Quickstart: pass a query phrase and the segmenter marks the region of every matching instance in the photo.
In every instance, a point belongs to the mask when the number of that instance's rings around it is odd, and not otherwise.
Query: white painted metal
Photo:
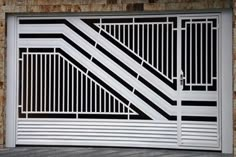
[[[218,82],[216,86],[216,91],[209,91],[209,86],[213,86],[213,79],[218,79],[213,76],[213,42],[210,43],[210,52],[207,45],[208,40],[213,40],[213,30],[217,30],[216,31],[218,35],[219,29],[219,25],[218,21],[220,20],[218,16],[216,16],[217,22],[216,27],[213,27],[212,22],[208,21],[215,16],[208,15],[210,16],[203,17],[198,15],[194,15],[190,17],[188,16],[182,16],[181,21],[187,20],[185,24],[186,28],[181,27],[182,31],[185,31],[184,35],[185,37],[185,45],[191,44],[189,50],[187,49],[187,45],[184,49],[185,57],[185,73],[183,79],[186,83],[184,84],[189,87],[190,90],[184,90],[180,92],[181,96],[180,98],[182,101],[187,100],[193,101],[194,100],[207,101],[211,100],[217,102],[217,106],[182,106],[180,110],[181,115],[190,116],[206,115],[209,116],[217,117],[218,121],[220,119],[219,112],[219,96],[218,91],[219,87]],[[200,146],[213,147],[220,147],[220,126],[219,122],[193,122],[187,123],[181,120],[180,129],[181,127],[180,144],[187,147],[190,145],[198,147]],[[214,135],[208,134],[206,129],[204,134],[197,129],[201,129],[205,125],[210,128],[211,124],[215,126]],[[202,29],[200,32],[196,30],[198,24],[201,24],[201,29],[205,25],[206,30],[205,37]],[[205,65],[205,71],[201,70],[199,72],[196,70],[198,61],[198,59],[203,69]],[[203,55],[203,38],[205,38],[205,51],[204,49],[205,57],[204,61]],[[193,87],[200,87],[198,86],[206,88],[200,91],[195,91]],[[200,46],[199,55],[197,55],[197,42],[200,42]],[[201,34],[201,40],[197,40],[197,33]],[[192,126],[195,129],[190,131],[192,132],[185,131],[186,128],[191,129]],[[215,55],[218,61],[218,49]],[[208,31],[211,31],[211,36],[209,36]],[[189,77],[187,68],[190,68],[189,73]],[[208,60],[209,55],[209,52],[211,59],[209,59]],[[210,75],[211,80],[208,79],[209,75]],[[199,18],[201,20],[194,21]],[[188,29],[190,33],[187,35]],[[186,37],[190,35],[189,39]],[[194,78],[193,72],[196,76]],[[208,64],[209,60],[212,61]],[[193,70],[190,69],[195,69],[195,73]],[[187,41],[190,39],[192,41]],[[209,68],[211,70],[209,73]],[[205,82],[202,81],[205,79]],[[193,36],[195,33],[195,37]],[[217,49],[219,48],[217,45]],[[199,77],[200,74],[200,80]]]
[[[222,104],[221,113],[222,121],[221,125],[222,131],[222,152],[224,153],[228,153],[232,154],[233,152],[233,78],[233,69],[232,64],[233,66],[232,59],[233,61],[232,52],[232,33],[232,17],[232,12],[230,11],[226,11],[222,13],[222,23],[221,32],[220,36],[222,41],[221,47],[221,51],[225,53],[220,53],[221,60],[218,61],[222,64],[221,68],[221,72],[222,76],[220,79],[221,79],[221,100]]]
[[[17,27],[16,21],[16,17],[12,16],[11,16],[7,18],[7,25],[8,23],[7,32],[7,37],[8,35],[7,42],[7,82],[6,95],[7,93],[6,102],[6,129],[6,147],[15,147],[16,138],[15,134],[16,126],[16,107],[18,106],[14,105],[17,103],[16,82],[17,76],[17,69],[16,62],[17,58],[16,51],[17,53],[16,46],[17,48],[16,43],[15,37],[16,33],[16,25]]]
[[[221,120],[219,107],[221,95],[218,95],[219,85],[217,85],[217,91],[186,91],[182,90],[180,75],[183,71],[180,67],[181,61],[181,20],[203,18],[218,18],[219,14],[208,14],[188,15],[184,16],[180,14],[176,16],[178,25],[176,29],[171,21],[161,22],[136,22],[134,18],[157,18],[163,16],[157,15],[113,17],[109,16],[96,17],[19,17],[16,21],[30,19],[64,19],[96,42],[93,46],[85,38],[78,34],[67,25],[62,23],[50,24],[12,24],[19,29],[11,35],[18,45],[12,48],[27,48],[22,54],[22,58],[12,59],[18,64],[25,61],[31,65],[24,69],[22,63],[22,71],[28,71],[24,77],[30,82],[25,86],[29,86],[25,93],[20,93],[29,97],[35,96],[35,103],[32,99],[26,99],[26,111],[22,102],[19,108],[27,118],[17,117],[16,141],[8,137],[9,141],[17,144],[77,145],[118,146],[152,147],[167,148],[221,150],[220,125]],[[18,38],[18,34],[36,34],[62,34],[88,52],[92,58],[87,58],[63,38]],[[134,92],[138,91],[169,115],[177,115],[177,120],[171,121],[159,113]],[[139,75],[135,77],[98,49],[97,45],[102,47]],[[142,60],[140,64],[108,40],[102,33],[106,33],[127,49],[136,57]],[[182,106],[180,101],[194,101],[198,100],[205,101],[216,101],[218,106]],[[205,116],[217,117],[217,122],[191,121],[182,121],[181,116]],[[172,88],[144,67],[145,64],[155,68],[164,78],[172,83],[177,80],[177,91]],[[96,64],[95,59],[115,73],[132,87],[131,91]],[[100,115],[126,115],[126,119],[84,119],[80,116],[93,114]],[[160,95],[157,94],[146,85],[139,80],[143,77],[148,82],[171,99],[177,101],[177,106],[172,105]],[[129,101],[126,105],[118,97],[109,91],[90,75],[91,72]],[[174,63],[173,31],[177,34],[178,43],[177,76],[173,75]],[[75,118],[44,118],[40,117],[36,118],[30,117],[37,113],[46,115],[51,114],[76,115]],[[103,19],[132,18],[132,23],[114,23],[103,23]],[[132,104],[152,119],[150,120],[135,120],[131,117],[141,114],[132,108]],[[97,32],[80,19],[92,19],[94,18],[100,19],[95,25],[99,28]],[[57,51],[59,48],[86,68],[85,72],[78,68],[75,63]],[[38,52],[31,52],[29,48],[52,48],[53,52],[42,51]],[[142,32],[137,34],[138,43],[133,40],[127,40],[136,36],[134,27]],[[158,52],[156,60],[162,58],[161,64],[155,63],[154,57],[154,49]],[[160,42],[155,43],[154,29],[161,29],[156,31]],[[189,23],[193,31],[196,24],[203,27],[202,23]],[[200,84],[205,86],[212,85],[212,81],[204,84],[201,79]],[[186,85],[195,86],[200,85],[189,81]],[[99,99],[99,105],[94,105],[93,99]],[[32,60],[35,56],[37,66],[33,66]],[[14,83],[11,92],[18,87]],[[75,94],[82,93],[81,99]],[[79,77],[76,81],[69,79]],[[134,52],[141,47],[142,51]],[[216,76],[220,76],[219,69]],[[151,48],[148,44],[151,39]],[[35,82],[31,79],[36,76]],[[59,57],[58,63],[54,61]],[[194,61],[198,60],[197,54]],[[36,92],[32,93],[35,86]],[[167,71],[171,67],[173,71]],[[76,90],[72,88],[78,86]],[[39,82],[40,86],[35,85]],[[9,124],[14,123],[10,120]],[[58,73],[56,74],[56,65]],[[6,114],[12,117],[10,113]],[[173,15],[168,15],[167,18]],[[167,59],[172,56],[170,60]]]
[[[122,146],[123,144],[128,147],[131,143],[135,146],[140,147],[144,146],[153,147],[163,147],[165,144],[173,148],[174,148],[176,144],[176,136],[177,138],[176,130],[177,124],[172,122],[173,123],[165,123],[157,122],[159,123],[144,121],[133,121],[111,120],[75,120],[49,120],[45,121],[39,120],[19,120],[18,123],[17,139],[17,143],[22,144],[53,144],[60,145],[63,140],[65,145],[93,145],[100,146],[98,145],[115,146]]]

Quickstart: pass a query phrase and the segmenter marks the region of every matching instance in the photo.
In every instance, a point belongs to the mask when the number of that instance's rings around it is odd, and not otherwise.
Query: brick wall
[[[6,73],[6,66],[5,68],[6,60],[6,36],[5,38],[6,30],[6,17],[7,13],[46,13],[51,12],[55,13],[90,12],[95,12],[128,11],[128,12],[135,11],[175,11],[179,10],[183,11],[190,10],[209,9],[226,8],[231,8],[231,0],[0,0],[0,146],[4,146],[4,129],[5,105]],[[234,42],[234,56],[234,60],[236,60],[236,42]],[[235,91],[234,96],[235,100],[234,105],[236,109],[236,86],[233,91]],[[234,39],[236,39],[236,28],[234,31]],[[236,0],[234,0],[234,6],[236,6]],[[234,66],[235,70],[235,76],[236,74],[236,66]],[[236,124],[235,128],[234,134],[236,134]],[[235,146],[236,144],[236,136],[235,138]],[[236,118],[234,122],[236,123]],[[235,150],[236,153],[236,147]]]

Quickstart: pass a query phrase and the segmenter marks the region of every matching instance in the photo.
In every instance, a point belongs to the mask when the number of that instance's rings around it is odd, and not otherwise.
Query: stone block
[[[5,12],[0,12],[0,21],[3,20],[5,20],[6,16],[5,18]]]
[[[91,4],[107,4],[107,0],[91,0],[90,3]]]
[[[129,4],[140,3],[144,4],[145,3],[149,3],[149,0],[118,0],[118,3]]]
[[[208,0],[208,7],[211,8],[216,8],[214,9],[221,8],[225,8],[225,2],[221,0]],[[228,4],[228,1],[227,2]]]
[[[6,42],[2,40],[0,40],[0,48],[6,48]]]
[[[28,5],[27,8],[27,12],[31,13],[32,12],[39,12],[40,8],[38,5]]]
[[[14,5],[20,5],[18,6],[26,5],[27,4],[27,0],[16,0],[16,4]]]
[[[71,12],[81,12],[81,8],[80,5],[72,5]]]
[[[25,6],[16,6],[14,10],[15,13],[22,13],[27,12],[27,7]]]
[[[208,4],[209,6],[208,1],[204,1],[200,3],[198,2],[193,2],[191,3],[192,7],[192,9],[208,9]]]
[[[236,60],[236,52],[234,52],[233,55],[233,60]],[[234,47],[236,46],[235,44]],[[234,38],[234,40],[235,40],[235,39]],[[235,66],[236,66],[236,65],[235,64]]]
[[[82,4],[84,5],[79,5],[81,13],[82,12],[89,12],[91,10],[91,6],[87,4]]]
[[[144,10],[147,11],[160,11],[165,10],[165,4],[161,3],[152,3],[148,4],[144,4]]]
[[[6,4],[6,1],[5,3],[6,0],[0,0],[0,6],[2,6]]]
[[[10,6],[14,6],[16,4],[16,0],[5,0],[5,5]]]
[[[46,5],[41,5],[40,8],[40,12],[44,13],[45,12],[63,12],[61,11],[62,5],[48,5],[44,6]]]
[[[89,10],[87,11],[96,12],[103,12],[112,11],[112,4],[106,5],[108,4],[89,4],[87,9]],[[83,9],[82,10],[83,12]]]
[[[72,5],[66,4],[62,5],[61,6],[61,10],[59,11],[64,12],[71,12],[72,8]]]
[[[130,11],[144,11],[144,4],[142,3],[132,3],[128,4],[124,4],[123,6],[123,10]]]
[[[111,6],[111,10],[114,11],[123,11],[123,5],[121,4],[114,4],[112,5]]]
[[[107,4],[117,4],[117,0],[107,0]]]

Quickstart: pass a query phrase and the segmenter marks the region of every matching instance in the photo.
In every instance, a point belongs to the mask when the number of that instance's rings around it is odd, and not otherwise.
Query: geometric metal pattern
[[[182,19],[182,32],[181,30],[182,36],[182,68],[184,76],[183,75],[184,90],[203,91],[217,91],[217,66],[218,42],[217,44],[218,38],[218,27],[217,22],[218,24],[217,18],[210,17],[208,18],[200,18],[186,19]]]
[[[140,57],[143,61],[154,68],[165,80],[174,83],[176,87],[177,67],[177,49],[176,45],[177,41],[177,17],[156,17],[154,18],[126,18],[120,19],[108,18],[99,20],[98,23],[93,23],[98,27],[112,36],[126,47],[130,49],[134,53]],[[84,20],[88,22],[90,20]]]
[[[170,120],[176,120],[176,115],[171,115],[161,108],[157,104],[146,96],[151,96],[147,93],[141,92],[130,85],[131,82],[126,81],[119,76],[113,72],[107,67],[102,63],[95,57],[91,55],[93,53],[87,51],[83,49],[73,41],[63,34],[57,33],[58,34],[52,33],[45,33],[47,34],[41,33],[22,33],[18,36],[22,39],[45,39],[50,38],[55,39],[59,38],[64,40],[79,51],[83,55],[90,60],[94,64],[106,72],[127,89],[133,93],[137,97],[143,101],[152,108],[167,119]],[[100,52],[104,54],[110,58],[130,74],[147,88],[153,92],[157,96],[159,96],[166,101],[169,105],[176,105],[176,101],[170,98],[160,90],[156,87],[146,80],[145,76],[142,76],[130,68],[126,65],[120,60],[114,57],[110,52],[105,49],[99,44],[95,44],[95,41],[87,36],[87,35],[73,25],[69,21],[62,19],[49,19],[51,20],[43,19],[35,20],[19,20],[20,24],[27,24],[25,25],[31,24],[35,25],[48,24],[61,24],[65,25],[79,35],[88,42],[91,46],[95,46]],[[160,74],[150,66],[142,61],[142,60],[132,52],[127,49],[121,45],[120,46],[124,49],[124,52],[129,55],[134,57],[135,61],[142,63],[143,68],[150,70],[149,73],[153,74],[158,77],[165,82],[162,78]],[[132,105],[137,106],[133,103],[131,104],[128,99],[124,99],[119,93],[112,89],[112,87],[108,87],[110,91],[126,103],[126,105]],[[86,67],[84,72],[94,79],[100,79],[91,72],[88,72]],[[101,34],[107,37],[111,42],[114,41],[109,35],[102,31]],[[174,85],[170,81],[169,83],[174,87]],[[107,84],[102,80],[101,80],[103,84]],[[66,58],[70,57],[68,54]],[[139,115],[145,115],[140,113]],[[106,85],[102,85],[105,87]]]
[[[17,144],[54,144],[77,145],[137,146],[179,148],[186,148],[193,149],[197,148],[216,149],[220,148],[219,117],[219,109],[220,105],[218,94],[219,87],[218,82],[219,73],[218,68],[219,40],[219,15],[210,16],[160,15],[141,15],[139,16],[114,16],[78,17],[74,16],[68,17],[19,17],[17,30],[18,34],[17,45],[18,49],[17,58],[18,77],[17,82],[18,89]]]
[[[44,112],[48,114],[44,117],[56,116],[55,107],[57,105],[57,110],[64,114],[56,117],[90,118],[105,118],[110,118],[106,115],[117,115],[113,118],[130,119],[130,115],[138,115],[145,119],[148,117],[140,108],[138,113],[134,111],[136,105],[125,98],[109,86],[102,80],[77,61],[61,48],[58,48],[49,53],[42,52],[37,62],[42,63],[41,71],[44,70],[45,74],[38,72],[38,76],[33,75],[40,69],[32,70],[37,63],[36,54],[40,54],[40,52],[33,54],[29,52],[21,54],[25,60],[24,67],[22,71],[27,81],[21,88],[26,89],[20,93],[19,98],[28,97],[24,100],[23,111],[29,112],[28,109],[33,109],[33,102],[41,101],[41,106],[39,111],[43,114],[42,109],[44,105]],[[128,56],[135,62],[141,65],[141,68],[157,78],[175,91],[177,87],[177,46],[177,17],[157,17],[153,18],[105,18],[81,19],[84,23],[102,36]],[[210,19],[208,21],[203,19],[182,19],[181,25],[182,41],[182,53],[183,89],[186,90],[191,85],[191,90],[206,90],[205,85],[212,91],[216,85],[216,53],[217,42],[216,33],[216,19]],[[140,99],[168,120],[177,120],[176,114],[170,114],[162,106],[162,102],[152,100],[152,96],[139,90],[130,82],[116,74],[105,65],[96,57],[90,52],[84,49],[69,37],[60,33],[22,33],[18,36],[23,39],[45,39],[49,38],[56,39],[62,39],[75,48],[93,63],[117,81],[128,90],[132,92],[134,96]],[[19,21],[19,23],[25,25],[64,25],[81,37],[88,43],[121,67],[146,88],[152,91],[154,95],[158,96],[170,105],[174,106],[178,103],[172,98],[171,98],[162,90],[147,80],[149,78],[135,71],[115,56],[101,45],[91,38],[69,21],[65,19],[28,19]],[[189,116],[182,115],[182,120],[191,121],[216,121],[216,117],[193,116]],[[181,105],[203,104],[202,100],[194,101],[184,100]],[[34,89],[35,83],[33,80],[38,77],[44,82],[36,83],[38,88]],[[57,75],[59,80],[50,80]],[[55,81],[60,90],[55,90]],[[201,35],[196,35],[195,31],[199,31]],[[58,49],[63,55],[58,56]],[[38,99],[32,94],[39,95]],[[38,48],[29,48],[34,51]],[[203,64],[194,64],[200,62],[205,63]],[[68,64],[73,60],[74,64]],[[207,101],[206,106],[211,103]],[[58,69],[54,64],[58,64]],[[55,110],[51,112],[51,107]],[[45,71],[48,67],[49,72]],[[79,68],[79,71],[73,71]],[[30,89],[31,85],[34,90]],[[97,84],[95,82],[103,82]],[[76,87],[72,90],[72,86]],[[27,108],[26,104],[30,104]],[[28,71],[24,74],[23,71]],[[94,83],[90,78],[95,81]],[[189,81],[191,77],[191,83]]]
[[[131,107],[134,105],[126,105],[92,79],[88,77],[79,63],[67,56],[65,52],[58,48],[20,48],[19,69],[19,112],[21,113],[20,117],[39,118],[91,118],[91,116],[99,118],[104,118],[129,119],[133,117],[130,115],[138,115]]]

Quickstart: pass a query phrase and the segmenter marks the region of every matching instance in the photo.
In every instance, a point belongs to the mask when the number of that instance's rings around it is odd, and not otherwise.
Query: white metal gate
[[[19,17],[17,28],[18,35],[17,44],[18,49],[17,56],[18,78],[17,82],[18,90],[16,144],[75,145],[122,146],[174,148],[182,148],[220,150],[220,106],[218,93],[219,87],[218,78],[219,74],[218,63],[220,15],[215,14],[201,15],[154,15],[132,16],[60,17]]]

